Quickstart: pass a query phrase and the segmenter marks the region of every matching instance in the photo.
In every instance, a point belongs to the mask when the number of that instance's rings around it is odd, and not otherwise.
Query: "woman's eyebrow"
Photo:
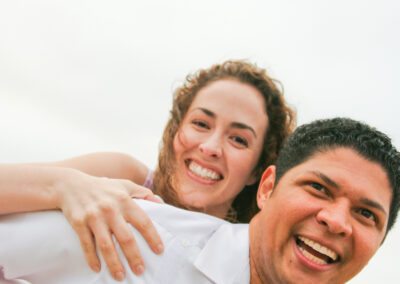
[[[236,128],[243,129],[247,129],[251,131],[255,137],[256,139],[257,137],[255,130],[251,127],[243,123],[237,122],[232,122],[231,125],[231,127]]]
[[[231,127],[235,128],[244,129],[250,130],[257,139],[257,135],[254,129],[250,126],[246,124],[239,122],[232,122],[231,125]],[[217,115],[213,112],[208,109],[199,107],[198,109],[200,110],[205,114],[210,117],[215,118],[216,118]]]
[[[198,108],[200,110],[206,114],[206,115],[211,117],[214,118],[216,117],[216,114],[213,112],[205,108],[200,108],[202,107]]]

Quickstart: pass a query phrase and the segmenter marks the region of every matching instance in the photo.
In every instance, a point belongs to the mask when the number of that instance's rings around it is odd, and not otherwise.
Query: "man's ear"
[[[276,167],[274,166],[269,166],[264,172],[261,179],[258,190],[257,195],[257,204],[260,210],[262,209],[265,203],[270,197],[273,191],[274,187],[275,180],[276,174]]]

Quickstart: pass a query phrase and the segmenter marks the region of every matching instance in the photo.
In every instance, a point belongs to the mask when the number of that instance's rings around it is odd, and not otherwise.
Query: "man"
[[[261,212],[254,217],[250,225],[250,258],[254,274],[262,280],[258,283],[344,283],[358,273],[367,263],[382,243],[387,233],[393,226],[399,209],[400,155],[392,146],[389,139],[382,134],[360,123],[346,119],[322,120],[298,128],[281,151],[275,170],[272,166],[266,170],[261,181],[258,194],[258,202]]]
[[[253,219],[249,226],[242,224],[230,224],[214,217],[144,201],[139,202],[153,220],[165,245],[165,252],[161,255],[152,254],[139,234],[135,234],[147,265],[146,271],[139,277],[127,270],[126,283],[344,283],[358,273],[367,263],[382,243],[395,222],[400,202],[400,155],[385,135],[361,123],[352,120],[339,118],[319,121],[299,127],[286,143],[275,166],[270,166],[265,172],[259,186],[257,200],[260,211]],[[98,274],[91,271],[87,266],[77,238],[60,212],[41,212],[5,216],[0,219],[0,266],[6,279],[25,279],[35,283],[115,283],[105,268]]]

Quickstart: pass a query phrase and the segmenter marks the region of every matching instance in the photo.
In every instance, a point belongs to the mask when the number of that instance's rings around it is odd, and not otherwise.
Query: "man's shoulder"
[[[191,269],[188,270],[192,280],[194,275],[198,275],[198,280],[207,279],[213,283],[249,283],[249,247],[248,224],[232,224],[224,220],[202,213],[185,210],[164,204],[159,204],[141,200],[137,203],[150,217],[160,233],[167,247],[167,249],[164,254],[170,256],[179,252],[186,252],[183,258],[174,257],[175,261],[178,259],[189,262]],[[170,274],[170,266],[176,266],[165,261],[163,265],[169,269],[163,269]],[[182,272],[182,278],[186,272]]]
[[[214,223],[221,224],[230,223],[224,220],[204,213],[192,211],[187,210],[175,207],[164,203],[162,204],[146,200],[139,199],[135,199],[135,201],[153,220],[160,221],[167,221],[173,219],[179,222],[182,221],[195,220],[202,221],[208,223]]]
[[[201,242],[212,234],[221,226],[225,224],[229,226],[233,225],[222,219],[209,215],[203,213],[190,211],[182,209],[166,204],[160,204],[144,200],[135,200],[140,207],[146,212],[154,223],[162,227],[172,234],[179,237],[191,239],[193,241]]]

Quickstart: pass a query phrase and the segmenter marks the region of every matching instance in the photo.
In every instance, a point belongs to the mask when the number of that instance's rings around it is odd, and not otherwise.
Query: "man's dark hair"
[[[392,189],[392,197],[387,228],[387,232],[391,229],[396,220],[400,204],[400,154],[391,143],[391,139],[381,132],[361,122],[346,118],[332,118],[334,119],[319,120],[298,127],[295,131],[289,138],[280,153],[276,165],[276,185],[285,173],[291,169],[311,158],[314,154],[329,151],[341,147],[350,148],[368,160],[377,163],[383,168],[387,175]]]

